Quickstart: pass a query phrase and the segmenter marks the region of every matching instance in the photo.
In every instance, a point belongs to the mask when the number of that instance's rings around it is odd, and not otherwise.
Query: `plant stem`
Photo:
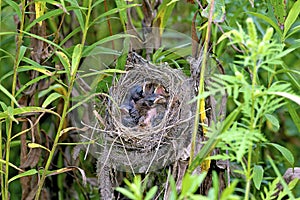
[[[79,66],[80,60],[78,58],[78,62],[74,64],[76,65],[75,66],[71,66],[74,68],[73,73],[71,77],[70,82],[68,89],[67,95],[64,102],[63,110],[59,126],[54,140],[53,145],[48,158],[41,178],[39,183],[37,192],[35,198],[35,200],[39,200],[39,197],[43,187],[43,185],[45,181],[46,175],[50,166],[52,159],[57,148],[63,126],[67,117],[68,109],[71,98],[71,95],[74,84],[76,78],[76,74]],[[81,44],[83,48],[84,45],[86,40],[87,34],[89,27],[89,21],[91,13],[92,4],[92,0],[89,0],[88,10],[87,12],[85,24],[85,28],[83,31],[82,41]],[[80,47],[79,58],[81,58],[82,56],[82,47],[81,49]]]
[[[209,15],[208,24],[207,28],[206,33],[204,48],[202,58],[201,68],[199,84],[198,92],[198,96],[202,94],[204,91],[204,78],[207,61],[208,52],[208,48],[210,39],[211,30],[212,20],[214,5],[214,0],[212,0],[211,3],[210,11]],[[192,139],[190,155],[189,165],[191,165],[194,155],[196,140],[196,136],[198,132],[199,119],[201,114],[200,112],[201,104],[204,103],[204,99],[202,98],[198,98],[197,101],[197,106],[194,123]],[[202,126],[204,130],[204,128],[206,127]],[[204,114],[206,113],[202,113],[202,115]]]
[[[251,110],[250,129],[250,133],[251,135],[255,128],[255,99],[256,99],[255,95],[255,91],[257,74],[257,66],[256,61],[257,63],[257,58],[254,54],[254,57],[252,61],[253,63],[253,76],[252,80],[251,97]],[[249,198],[251,182],[251,178],[252,152],[252,142],[250,142],[248,149],[248,156],[247,161],[248,161],[247,165],[246,180],[247,180],[245,196],[245,200],[248,200]]]
[[[23,33],[25,17],[25,0],[21,0],[21,5],[22,19],[20,19],[20,28],[19,32],[17,36],[16,49],[16,56],[15,58],[13,72],[12,89],[11,93],[13,97],[15,97],[17,78],[19,63],[19,56],[23,38]],[[9,181],[8,183],[9,177],[9,163],[11,139],[13,124],[13,120],[10,116],[6,121],[6,131],[7,133],[5,153],[6,158],[5,159],[5,168],[4,189],[4,193],[2,193],[2,199],[8,199],[9,189]],[[11,101],[11,108],[13,111],[14,105],[14,103],[12,99]]]

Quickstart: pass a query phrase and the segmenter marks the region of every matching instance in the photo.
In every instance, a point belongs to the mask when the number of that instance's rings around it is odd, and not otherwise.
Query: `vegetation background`
[[[131,9],[131,24],[138,28],[143,28],[147,13],[143,9],[144,2],[149,2],[156,12],[151,22],[163,31],[168,29],[187,35],[201,45],[179,55],[175,55],[166,48],[158,48],[149,54],[145,50],[140,53],[143,57],[149,56],[154,63],[168,62],[171,67],[180,68],[189,76],[190,65],[187,60],[187,56],[200,57],[199,50],[202,49],[203,57],[212,57],[223,66],[227,76],[212,76],[216,85],[199,89],[198,101],[211,95],[228,92],[227,115],[222,125],[209,127],[207,144],[221,149],[221,154],[211,159],[230,159],[232,171],[237,170],[231,177],[232,184],[219,196],[217,183],[208,193],[208,199],[259,199],[273,199],[280,181],[289,200],[300,196],[300,189],[295,180],[288,187],[281,176],[291,167],[300,166],[300,96],[300,50],[300,1],[289,0],[209,1],[191,1],[179,0],[150,1],[64,0],[59,1],[47,0],[42,1],[26,0],[15,1],[9,0],[0,0],[0,139],[1,199],[100,199],[96,174],[96,158],[89,156],[85,159],[85,152],[81,151],[75,159],[73,157],[76,145],[80,144],[76,136],[76,132],[69,117],[69,111],[81,100],[72,99],[72,89],[78,81],[76,76],[86,59],[90,59],[87,65],[92,65],[98,74],[104,74],[97,81],[98,92],[107,93],[112,75],[124,69],[128,49],[120,47],[116,41],[130,37],[127,33],[129,21],[126,10]],[[203,199],[206,197],[197,195],[197,189],[204,176],[191,177],[187,175],[179,195],[173,187],[172,194],[174,199]],[[133,180],[128,181],[118,190],[126,196],[135,199],[152,198],[158,188],[151,189],[146,197],[145,187],[138,189],[132,185],[142,185],[138,177]],[[190,169],[203,163],[211,150],[205,148],[191,161]],[[113,56],[108,66],[91,59],[97,51]]]

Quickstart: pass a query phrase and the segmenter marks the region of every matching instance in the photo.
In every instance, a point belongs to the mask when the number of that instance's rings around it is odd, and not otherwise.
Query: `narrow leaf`
[[[15,176],[8,180],[8,184],[9,183],[20,178],[33,175],[38,173],[39,172],[35,169],[31,169],[27,171],[26,171]]]
[[[35,143],[28,143],[28,147],[31,148],[41,148],[48,151],[49,152],[51,151],[47,148],[39,144]]]
[[[268,92],[266,93],[276,95],[284,97],[293,101],[299,105],[300,105],[300,96],[295,95],[290,93],[284,92]]]
[[[18,171],[23,172],[25,171],[19,168],[13,164],[9,162],[8,165],[13,168],[17,170]],[[4,164],[7,164],[6,161],[0,158],[0,162]]]
[[[0,91],[1,91],[6,95],[19,107],[20,107],[20,106],[15,98],[16,97],[13,97],[9,91],[4,87],[0,84]]]
[[[27,49],[27,47],[23,46],[21,46],[19,54],[18,61],[17,60],[18,63],[17,64],[19,65],[21,60],[22,60],[24,56]]]
[[[279,151],[280,151],[280,152],[291,165],[294,166],[294,157],[292,153],[286,148],[278,144],[272,143],[268,143],[268,144],[273,146],[274,147]]]
[[[147,193],[144,199],[145,200],[149,200],[153,199],[153,198],[156,193],[158,189],[158,188],[159,187],[155,186],[151,188]]]
[[[70,73],[71,77],[73,76],[77,69],[77,67],[79,64],[82,52],[82,46],[81,44],[77,44],[74,49],[72,56],[72,62],[71,69]]]
[[[22,66],[22,68],[24,68],[40,72],[48,76],[52,76],[53,75],[51,71],[48,70],[43,67],[39,67],[27,66]]]
[[[289,12],[289,13],[284,24],[284,30],[283,37],[285,37],[287,33],[290,29],[291,27],[298,17],[300,12],[300,1],[296,1],[293,6]]]
[[[20,21],[22,18],[22,14],[20,8],[20,7],[15,1],[9,0],[4,0],[6,3],[10,5],[10,7],[12,7],[15,11]]]
[[[12,112],[13,112],[13,115],[31,115],[37,113],[41,113],[45,112],[53,114],[59,117],[60,118],[61,118],[59,114],[51,110],[39,107],[24,107],[20,108],[14,108]],[[4,119],[8,117],[8,112],[6,111],[1,113],[0,114],[0,120]]]
[[[59,98],[63,96],[62,95],[58,93],[55,92],[55,93],[50,94],[46,99],[42,105],[43,108],[45,108],[54,101]]]
[[[253,15],[265,21],[271,25],[277,32],[280,36],[282,36],[282,32],[278,25],[270,18],[265,15],[258,13],[253,12],[249,12],[249,14]]]
[[[129,37],[130,38],[135,38],[135,36],[128,34],[114,34],[116,35],[109,36],[96,42],[93,44],[85,48],[85,50],[83,52],[82,57],[84,57],[88,56],[89,53],[97,46],[104,43],[109,42],[113,40],[115,40]]]
[[[130,199],[136,199],[135,195],[131,192],[130,191],[125,189],[126,188],[117,187],[115,190],[121,193],[125,196],[129,198]]]
[[[17,92],[15,96],[16,96],[20,95],[23,91],[31,85],[38,82],[43,79],[47,78],[49,76],[47,75],[42,75],[38,76],[35,78],[31,80],[22,86]]]

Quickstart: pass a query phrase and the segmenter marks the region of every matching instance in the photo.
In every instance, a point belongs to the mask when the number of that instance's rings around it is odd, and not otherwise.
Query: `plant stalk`
[[[210,11],[208,20],[208,24],[206,33],[202,60],[201,67],[200,77],[199,84],[198,92],[198,96],[202,94],[204,91],[204,79],[205,71],[207,63],[208,50],[209,46],[210,37],[211,31],[212,21],[214,6],[214,0],[212,0],[211,3]],[[197,106],[194,123],[192,138],[191,148],[190,155],[189,164],[190,166],[193,160],[196,142],[196,136],[198,132],[199,119],[201,114],[200,112],[200,108],[203,107],[202,103],[204,103],[205,99],[201,98],[198,98],[197,101]]]
[[[16,88],[18,71],[19,63],[19,56],[23,38],[23,33],[25,18],[25,0],[21,0],[21,7],[22,19],[20,19],[20,28],[19,32],[17,36],[16,49],[16,57],[14,62],[13,75],[12,85],[12,89],[11,93],[14,98],[15,96]],[[10,116],[6,121],[6,130],[7,134],[5,152],[5,157],[6,155],[5,162],[5,168],[4,187],[4,191],[2,194],[2,199],[8,199],[9,195],[9,163],[11,139],[13,124],[13,120]],[[11,104],[10,106],[13,111],[14,108],[14,104],[13,100],[11,100]]]
[[[60,122],[55,138],[53,145],[48,158],[42,175],[39,183],[37,192],[35,198],[35,200],[39,200],[40,195],[45,181],[46,175],[50,166],[53,157],[57,147],[59,143],[58,143],[60,138],[61,132],[63,128],[64,123],[67,117],[68,109],[71,95],[74,84],[76,78],[76,74],[79,66],[80,60],[79,58],[77,63],[75,63],[74,69],[74,73],[72,74],[66,98],[65,98],[63,110]],[[85,43],[89,26],[89,21],[91,13],[92,4],[92,0],[89,0],[88,11],[87,11],[85,27],[82,38],[82,43],[81,41],[82,47],[83,47]],[[82,49],[84,48],[80,48],[79,57],[80,59],[82,55]]]
[[[255,127],[255,98],[256,100],[255,94],[255,90],[257,74],[257,68],[258,70],[257,63],[256,64],[257,60],[256,54],[253,59],[253,75],[252,79],[251,98],[252,103],[251,107],[251,111],[250,128],[250,134],[254,131]],[[245,196],[245,200],[248,200],[250,195],[251,177],[252,151],[252,142],[250,142],[248,149],[248,156],[247,161],[248,161],[247,165],[247,169],[246,178],[247,179]]]

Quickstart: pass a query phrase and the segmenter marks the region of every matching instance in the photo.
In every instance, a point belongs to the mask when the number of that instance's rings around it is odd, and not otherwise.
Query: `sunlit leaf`
[[[35,10],[36,18],[38,18],[44,15],[46,8],[46,2],[36,1],[35,2]],[[42,21],[41,21],[39,22],[38,22],[40,26],[42,25]]]
[[[51,110],[39,107],[33,107],[27,106],[29,107],[14,108],[13,111],[13,115],[32,115],[37,113],[41,113],[45,112],[53,114],[59,117],[60,119],[60,115],[57,113]],[[1,112],[0,115],[0,120],[4,119],[8,117],[8,115],[7,111],[5,112]]]
[[[51,151],[47,148],[39,144],[35,143],[28,143],[28,147],[31,148],[41,148],[48,151],[49,152]]]
[[[299,105],[300,105],[300,96],[295,95],[290,93],[284,92],[268,92],[266,93],[271,94],[281,96],[293,101]]]
[[[70,72],[71,70],[71,65],[68,57],[67,56],[67,55],[60,51],[56,51],[55,53],[58,57],[63,66],[67,73],[69,80],[71,76]]]
[[[293,6],[289,12],[289,13],[285,21],[284,26],[285,26],[284,29],[283,37],[285,37],[287,33],[290,29],[291,27],[298,17],[300,12],[300,1],[296,1]]]
[[[13,168],[20,172],[24,172],[25,171],[19,168],[13,164],[9,162],[8,165]],[[0,158],[0,162],[3,164],[7,164],[8,163],[4,160]]]
[[[70,74],[72,77],[76,71],[79,64],[82,52],[82,46],[81,44],[77,44],[74,49],[72,56],[72,62]]]

